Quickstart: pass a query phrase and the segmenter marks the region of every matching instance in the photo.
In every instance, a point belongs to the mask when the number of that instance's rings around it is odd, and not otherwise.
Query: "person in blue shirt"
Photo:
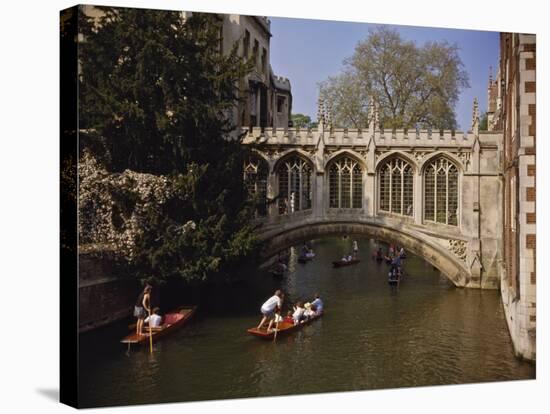
[[[311,303],[311,305],[315,307],[316,311],[317,314],[321,314],[323,311],[324,304],[320,297],[321,296],[317,293],[315,294],[315,298]]]

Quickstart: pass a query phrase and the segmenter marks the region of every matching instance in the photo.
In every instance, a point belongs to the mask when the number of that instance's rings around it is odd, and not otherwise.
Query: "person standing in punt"
[[[354,258],[356,258],[358,253],[358,244],[356,240],[354,240],[353,243],[353,254]]]
[[[277,290],[272,297],[269,298],[261,307],[261,312],[263,316],[261,321],[257,328],[259,331],[261,328],[268,319],[273,319],[276,308],[282,309],[283,294],[281,290]]]
[[[135,304],[134,311],[134,315],[137,319],[136,330],[136,336],[143,336],[143,327],[144,321],[148,313],[150,313],[150,295],[152,290],[152,286],[148,284],[140,294],[137,299]]]

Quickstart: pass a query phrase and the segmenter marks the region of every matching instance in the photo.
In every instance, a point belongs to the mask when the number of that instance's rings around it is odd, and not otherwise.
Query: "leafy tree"
[[[103,16],[94,21],[81,14],[81,26],[84,36],[79,55],[81,66],[80,105],[81,127],[89,132],[82,135],[82,147],[93,154],[112,173],[120,173],[127,170],[164,177],[167,182],[167,198],[154,209],[144,208],[138,216],[133,210],[148,203],[138,202],[149,187],[131,188],[140,179],[116,180],[107,188],[119,213],[110,215],[120,218],[122,229],[125,218],[134,217],[135,247],[130,261],[139,277],[168,278],[172,276],[205,280],[227,275],[256,252],[257,244],[249,218],[252,212],[242,180],[242,167],[246,152],[234,130],[230,114],[237,100],[237,85],[251,67],[237,56],[237,45],[227,54],[219,53],[219,22],[214,15],[196,13],[184,20],[180,12],[102,7]],[[116,187],[121,180],[127,183],[123,189]]]
[[[355,128],[365,128],[368,124],[368,106],[369,102],[368,91],[361,83],[360,78],[351,71],[348,70],[338,76],[330,77],[325,81],[320,84],[320,94],[321,98],[326,100],[332,106],[332,123],[340,127]]]
[[[321,96],[325,96],[332,100],[333,112],[333,119],[344,126],[366,124],[367,111],[366,102],[371,95],[379,104],[380,121],[385,128],[398,128],[419,126],[431,126],[438,129],[451,129],[456,127],[454,108],[461,90],[469,86],[467,73],[463,70],[463,64],[458,54],[458,47],[444,42],[428,42],[419,48],[414,42],[404,40],[396,30],[382,26],[369,32],[368,38],[357,45],[354,54],[346,60],[344,73],[328,80],[320,85]]]
[[[292,114],[291,117],[292,122],[294,127],[302,128],[306,128],[310,127],[311,123],[311,118],[310,116],[299,113],[297,114]]]

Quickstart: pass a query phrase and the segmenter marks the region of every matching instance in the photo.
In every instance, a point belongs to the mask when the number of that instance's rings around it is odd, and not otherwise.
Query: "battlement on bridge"
[[[300,146],[317,145],[321,134],[325,145],[348,146],[367,146],[372,136],[375,146],[385,147],[392,146],[402,147],[451,148],[468,148],[472,146],[476,137],[475,133],[471,131],[466,132],[447,130],[406,130],[402,129],[394,130],[378,130],[374,131],[357,129],[336,128],[323,131],[318,128],[311,129],[291,128],[264,128],[256,127],[243,130],[246,134],[243,143],[247,144],[258,143],[270,145],[291,145]],[[478,133],[481,145],[497,145],[497,140],[501,133],[497,132],[483,132]]]

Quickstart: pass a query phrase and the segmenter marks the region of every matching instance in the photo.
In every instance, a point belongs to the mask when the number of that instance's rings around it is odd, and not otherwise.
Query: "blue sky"
[[[344,59],[352,55],[357,43],[367,37],[369,28],[375,27],[375,24],[284,18],[270,18],[272,35],[270,60],[275,74],[291,79],[293,99],[293,113],[304,113],[315,119],[317,111],[318,88],[317,83],[342,71]],[[493,77],[498,63],[499,43],[499,33],[495,32],[391,25],[406,39],[415,41],[419,46],[428,41],[446,41],[458,44],[460,56],[469,75],[470,87],[462,92],[456,108],[457,122],[461,131],[469,130],[471,124],[472,108],[474,96],[478,98],[481,112],[487,109],[487,91],[489,72],[489,67],[493,66]]]

